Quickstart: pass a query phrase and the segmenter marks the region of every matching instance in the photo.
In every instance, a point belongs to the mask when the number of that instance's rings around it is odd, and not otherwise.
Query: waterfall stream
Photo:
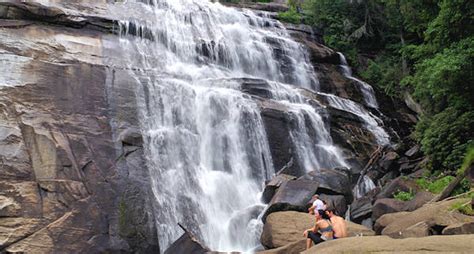
[[[363,96],[366,106],[374,108],[378,108],[378,104],[376,98],[375,99],[375,94],[372,86],[363,81],[356,78],[352,76],[352,71],[350,67],[348,65],[347,61],[345,57],[342,53],[338,52],[339,57],[342,64],[340,66],[342,70],[342,72],[345,77],[354,81],[358,84],[360,90]]]
[[[322,115],[324,105],[317,108],[301,96],[297,87],[318,91],[318,81],[305,49],[291,38],[283,26],[279,22],[249,10],[239,10],[202,0],[157,0],[153,1],[127,1],[122,6],[131,16],[120,23],[124,55],[130,64],[130,69],[140,85],[136,90],[142,99],[139,104],[146,159],[151,176],[156,203],[155,215],[161,249],[165,249],[183,233],[176,223],[181,223],[192,231],[213,250],[226,251],[250,251],[259,245],[262,224],[260,219],[249,214],[259,214],[264,206],[259,199],[264,181],[270,179],[278,169],[274,168],[259,105],[250,95],[241,91],[240,77],[264,80],[270,85],[271,100],[287,107],[294,120],[295,125],[290,134],[297,151],[299,163],[308,171],[323,167],[347,166],[340,149],[332,143],[328,125]],[[386,140],[373,117],[364,117],[382,144]],[[347,100],[342,100],[343,110],[349,107],[357,114],[368,114],[365,110],[354,111],[353,105],[344,106]]]

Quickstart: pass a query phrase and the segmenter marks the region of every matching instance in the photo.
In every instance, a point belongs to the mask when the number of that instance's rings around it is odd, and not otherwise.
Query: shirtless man
[[[334,214],[335,210],[334,208],[330,207],[326,210],[326,213],[329,217],[332,224],[333,231],[334,233],[333,238],[336,239],[340,238],[347,237],[347,225],[345,220],[341,217]]]

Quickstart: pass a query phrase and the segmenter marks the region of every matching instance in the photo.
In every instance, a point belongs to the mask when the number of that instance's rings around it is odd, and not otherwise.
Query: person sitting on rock
[[[333,238],[336,239],[340,238],[347,237],[347,224],[345,220],[341,217],[336,215],[335,213],[335,209],[333,207],[329,207],[326,211],[326,214],[330,219],[334,233]]]
[[[324,211],[326,208],[326,207],[323,201],[319,199],[319,195],[317,194],[316,193],[313,197],[313,201],[314,200],[311,207],[308,210],[310,214],[315,214],[315,211],[322,210]]]
[[[311,248],[313,241],[315,245],[325,241],[328,240],[333,239],[333,228],[331,224],[330,219],[324,210],[317,210],[316,215],[316,222],[313,228],[305,230],[303,234],[307,239],[306,244],[306,249],[307,249]]]

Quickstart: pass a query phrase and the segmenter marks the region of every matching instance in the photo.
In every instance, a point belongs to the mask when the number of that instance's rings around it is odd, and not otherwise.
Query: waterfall
[[[364,122],[367,129],[374,135],[376,140],[379,145],[384,146],[390,144],[390,137],[386,131],[379,125],[383,125],[383,121],[360,105],[350,100],[335,96],[335,95],[320,93],[324,95],[328,101],[329,105],[335,108],[346,111],[352,113],[356,115]]]
[[[249,251],[258,246],[263,223],[257,216],[264,206],[260,200],[263,183],[274,175],[275,171],[259,105],[253,97],[241,90],[241,77],[262,80],[268,83],[271,94],[269,99],[286,107],[293,123],[290,135],[298,154],[297,158],[306,171],[327,167],[348,166],[339,148],[333,144],[327,122],[321,113],[325,111],[325,107],[310,104],[300,93],[301,88],[317,91],[319,87],[317,78],[304,47],[294,41],[279,22],[248,10],[237,10],[204,0],[157,0],[153,1],[127,1],[119,8],[130,16],[119,22],[123,54],[138,84],[140,122],[144,138],[144,148],[156,203],[155,215],[161,249],[165,249],[183,233],[176,224],[181,223],[193,232],[213,250],[226,251]]]
[[[375,95],[374,91],[372,86],[367,83],[352,76],[352,71],[350,67],[348,66],[347,61],[345,57],[342,53],[338,52],[339,57],[340,57],[342,73],[345,77],[356,82],[359,86],[359,88],[363,96],[365,104],[370,107],[374,108],[378,108],[378,104]]]

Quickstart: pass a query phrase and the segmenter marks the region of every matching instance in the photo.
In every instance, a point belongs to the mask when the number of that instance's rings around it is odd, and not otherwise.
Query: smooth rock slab
[[[404,253],[408,254],[417,253],[471,253],[474,248],[474,235],[459,235],[457,236],[434,236],[419,238],[395,239],[385,236],[379,236],[357,237],[340,239],[319,244],[306,251],[302,252],[304,254],[322,253],[326,254],[371,253]]]
[[[315,217],[307,213],[298,212],[292,211],[288,211],[284,212],[279,212],[273,213],[268,216],[267,221],[264,226],[261,238],[261,242],[265,247],[269,249],[281,247],[296,241],[304,239],[303,231],[313,226],[315,222]]]

